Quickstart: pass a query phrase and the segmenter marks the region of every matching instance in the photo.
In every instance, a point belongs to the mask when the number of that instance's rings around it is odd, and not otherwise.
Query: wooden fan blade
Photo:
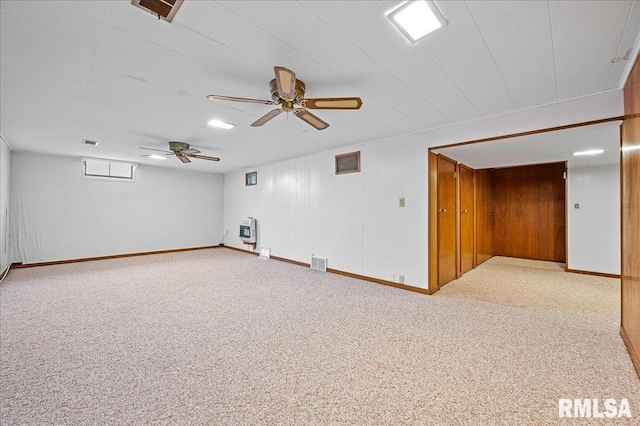
[[[189,163],[191,162],[188,157],[179,153],[177,153],[176,156],[184,163]]]
[[[251,103],[257,103],[269,105],[275,105],[276,103],[271,100],[262,100],[246,98],[234,97],[218,95],[208,95],[207,98],[211,100],[218,100],[231,101]]]
[[[330,125],[313,114],[303,109],[297,109],[293,111],[294,116],[295,115],[317,129],[321,130],[325,129]]]
[[[143,147],[139,147],[139,149],[149,150],[154,151],[162,152],[169,155],[173,154],[173,152],[171,151],[155,149],[147,148]]]
[[[358,97],[349,97],[347,98],[323,98],[307,99],[303,100],[302,104],[305,108],[314,109],[359,109],[362,105],[362,100]]]
[[[271,111],[257,120],[253,123],[250,125],[253,127],[261,126],[272,119],[278,115],[282,112],[282,109],[278,108]]]
[[[294,72],[284,67],[274,67],[278,93],[283,99],[288,100],[293,100],[295,97],[295,84],[296,78]]]
[[[194,155],[189,155],[189,157],[195,158],[212,161],[220,161],[220,158],[216,157],[205,156],[201,155],[193,154]]]
[[[191,149],[181,150],[180,153],[185,155],[198,154],[200,153],[200,151],[196,149],[190,148]]]

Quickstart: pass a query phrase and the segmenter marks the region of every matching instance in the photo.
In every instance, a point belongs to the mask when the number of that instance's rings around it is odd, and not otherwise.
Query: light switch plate
[[[399,198],[399,207],[405,207],[405,199],[406,198],[403,197]]]

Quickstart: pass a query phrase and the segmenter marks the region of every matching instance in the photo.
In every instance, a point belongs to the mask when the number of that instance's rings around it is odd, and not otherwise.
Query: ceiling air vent
[[[88,140],[85,139],[81,142],[84,144],[95,146],[96,146],[100,143],[98,141]]]
[[[154,15],[159,19],[171,22],[184,0],[132,0],[132,4]]]

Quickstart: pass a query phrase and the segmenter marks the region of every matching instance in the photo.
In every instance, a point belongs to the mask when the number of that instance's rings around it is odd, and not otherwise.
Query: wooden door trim
[[[455,252],[456,272],[456,279],[462,277],[462,258],[461,247],[462,243],[461,232],[461,215],[460,211],[461,201],[461,177],[460,179],[461,171],[460,163],[455,162],[455,172],[454,176],[455,182],[455,232],[456,248]]]
[[[439,290],[438,275],[438,266],[437,215],[437,195],[438,175],[437,164],[438,156],[429,149],[428,154],[428,198],[429,202],[428,217],[428,246],[429,250],[428,259],[428,288],[432,295]]]
[[[514,133],[479,139],[472,140],[442,145],[430,148],[430,150],[434,150],[454,147],[472,144],[488,142],[511,138],[531,135],[581,127],[611,122],[624,120],[627,116],[616,116],[608,118],[577,123],[567,125],[557,126],[534,130]]]

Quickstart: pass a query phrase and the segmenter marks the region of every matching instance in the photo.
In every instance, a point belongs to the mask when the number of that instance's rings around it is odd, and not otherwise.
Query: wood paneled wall
[[[495,210],[495,230],[494,255],[561,262],[566,262],[565,183],[564,174],[566,170],[565,162],[548,164],[497,169],[493,173],[493,194]]]
[[[494,230],[495,226],[494,219],[494,212],[492,186],[492,179],[493,171],[486,170],[476,170],[476,264],[479,265],[494,256]]]
[[[640,61],[637,60],[624,89],[625,111],[625,117],[622,127],[621,172],[621,252],[622,256],[621,275],[621,289],[622,307],[621,332],[637,371],[640,376],[640,200]]]

